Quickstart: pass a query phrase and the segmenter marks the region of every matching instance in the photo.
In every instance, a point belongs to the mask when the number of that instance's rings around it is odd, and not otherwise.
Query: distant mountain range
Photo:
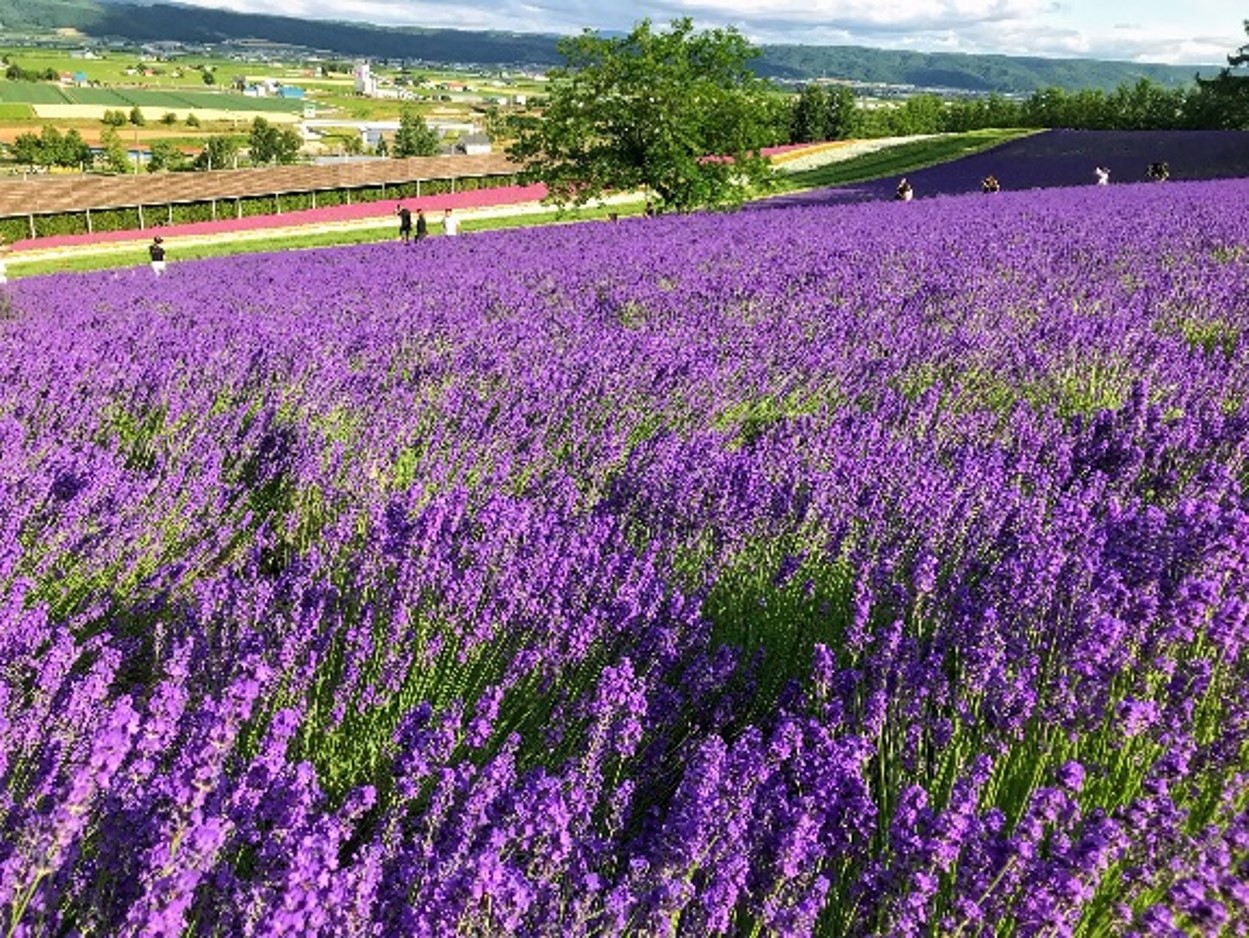
[[[37,35],[71,27],[92,38],[114,38],[137,42],[174,41],[211,44],[248,38],[321,50],[337,56],[419,60],[431,63],[545,67],[561,64],[556,35],[376,26],[358,23],[314,21],[151,2],[100,0],[0,0],[0,26],[7,35]],[[1196,74],[1214,75],[1218,68],[1093,60],[895,51],[851,46],[762,45],[756,71],[770,78],[798,81],[820,78],[984,92],[1023,93],[1054,86],[1070,91],[1092,87],[1107,90],[1145,78],[1166,86],[1188,84]]]

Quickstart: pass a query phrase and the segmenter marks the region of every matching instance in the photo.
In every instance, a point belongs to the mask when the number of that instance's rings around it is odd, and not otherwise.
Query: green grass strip
[[[816,168],[779,175],[777,191],[785,193],[860,182],[900,175],[963,158],[1038,132],[1031,129],[987,129],[927,138],[906,142]]]

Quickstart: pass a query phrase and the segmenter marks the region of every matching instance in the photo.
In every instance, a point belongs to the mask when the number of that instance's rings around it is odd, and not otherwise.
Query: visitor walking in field
[[[415,239],[419,241],[425,238],[428,233],[428,225],[425,214],[423,209],[418,208],[416,213],[415,232]]]
[[[158,235],[153,240],[148,249],[150,258],[151,268],[156,276],[160,276],[166,270],[166,263],[165,259],[166,251],[164,246],[162,237]]]
[[[896,194],[895,199],[903,201],[911,201],[913,198],[913,188],[907,179],[903,176],[896,188]]]
[[[1107,168],[1099,165],[1095,168],[1096,184],[1100,186],[1105,186],[1109,184],[1110,176],[1110,170]]]
[[[396,205],[395,212],[399,219],[399,235],[402,242],[406,244],[410,242],[412,227],[412,216],[410,210],[401,203]]]
[[[999,182],[994,175],[990,174],[982,179],[982,193],[989,194],[999,192],[1001,187]]]
[[[451,207],[444,210],[443,223],[443,231],[445,236],[454,236],[458,235],[459,225],[458,219],[453,216]]]

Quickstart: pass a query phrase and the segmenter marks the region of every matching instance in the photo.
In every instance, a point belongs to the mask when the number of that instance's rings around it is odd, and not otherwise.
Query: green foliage
[[[827,106],[826,129],[827,139],[846,139],[856,137],[861,133],[862,117],[853,91],[845,85],[837,85],[830,89],[827,96]]]
[[[213,86],[216,81],[214,73],[206,68],[202,71],[201,75],[203,83],[207,86]]]
[[[192,163],[192,168],[196,170],[205,170],[235,168],[240,148],[239,143],[235,138],[226,136],[213,136],[208,138],[203,149]]]
[[[6,243],[10,243],[27,238],[29,234],[26,218],[11,218],[0,219],[0,235]]]
[[[410,105],[405,105],[400,116],[400,126],[395,135],[394,144],[389,154],[397,158],[435,155],[439,148],[439,136],[428,125],[423,117]]]
[[[142,126],[146,125],[146,119],[143,114],[141,108],[136,104],[131,110],[128,117],[129,123],[138,126]]]
[[[175,170],[183,168],[186,162],[185,156],[177,146],[167,141],[158,140],[152,142],[150,147],[151,155],[147,166],[148,172],[156,172],[164,170]]]
[[[1072,93],[1054,85],[1034,92],[1024,100],[1012,100],[997,95],[948,101],[931,94],[919,94],[893,105],[854,112],[852,100],[842,112],[850,123],[839,131],[825,130],[826,139],[851,136],[874,137],[963,132],[991,128],[1016,127],[1118,130],[1162,130],[1230,127],[1234,107],[1216,93],[1216,87],[1208,83],[1188,88],[1168,88],[1144,78],[1125,84],[1108,93],[1098,89],[1085,89]],[[805,125],[793,127],[793,134],[804,133]],[[795,135],[795,143],[808,138]],[[1245,118],[1249,127],[1249,107]]]
[[[239,213],[243,217],[248,217],[274,214],[279,207],[275,196],[256,196],[254,197],[246,197],[235,200]]]
[[[116,128],[111,126],[106,126],[101,134],[101,143],[105,150],[104,159],[107,168],[111,171],[117,173],[128,173],[131,169],[130,160],[125,146],[122,142]]]
[[[200,121],[198,117],[194,112],[189,112],[185,122],[187,127],[200,127]]]
[[[214,219],[211,202],[197,202],[170,206],[169,212],[170,218],[170,224],[183,224],[204,221],[209,221]]]
[[[71,129],[63,134],[53,125],[45,125],[38,136],[31,132],[18,135],[11,147],[12,158],[18,163],[33,166],[81,167],[91,160],[90,149],[76,129]]]
[[[679,19],[665,32],[653,32],[649,20],[644,20],[624,39],[603,38],[591,31],[560,41],[567,65],[552,72],[547,107],[540,120],[522,116],[511,124],[517,138],[507,152],[526,165],[525,179],[546,183],[555,202],[582,204],[608,190],[652,189],[667,207],[680,210],[738,203],[767,178],[770,170],[758,151],[769,141],[771,112],[766,87],[749,68],[756,51],[732,28],[695,33],[690,19]]]
[[[106,126],[119,127],[126,125],[128,119],[126,114],[123,110],[113,109],[106,109],[102,115],[101,120]]]
[[[838,85],[827,88],[817,84],[810,84],[803,88],[794,104],[790,129],[789,142],[815,142],[856,137],[862,132],[863,122],[853,91],[845,85]]]
[[[249,149],[252,162],[256,164],[265,164],[270,163],[289,164],[296,161],[302,142],[298,132],[291,128],[279,128],[262,117],[256,117],[253,121],[248,141]]]
[[[818,142],[829,139],[827,126],[828,106],[827,94],[820,84],[809,84],[803,88],[799,95],[794,108],[791,129],[791,142],[798,143]]]
[[[25,81],[29,82],[48,81],[56,81],[59,77],[55,70],[50,67],[42,70],[26,69],[16,63],[10,63],[5,72],[5,78],[12,81]]]
[[[10,153],[15,162],[31,166],[42,165],[40,137],[29,131],[18,135],[11,144]]]
[[[1198,92],[1190,103],[1190,109],[1200,111],[1203,122],[1197,126],[1249,130],[1249,74],[1236,71],[1249,65],[1249,44],[1244,44],[1227,57],[1228,67],[1223,69],[1215,78],[1208,80],[1198,80]],[[1242,25],[1249,36],[1249,19]]]

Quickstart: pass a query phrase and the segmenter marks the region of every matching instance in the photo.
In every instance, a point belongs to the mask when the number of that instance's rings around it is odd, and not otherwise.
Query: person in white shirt
[[[451,207],[444,210],[443,223],[443,228],[445,236],[454,236],[458,234],[459,223],[457,218],[453,217]]]
[[[1097,180],[1097,185],[1101,186],[1105,186],[1109,184],[1110,173],[1109,169],[1099,165],[1095,169],[1095,173]]]

